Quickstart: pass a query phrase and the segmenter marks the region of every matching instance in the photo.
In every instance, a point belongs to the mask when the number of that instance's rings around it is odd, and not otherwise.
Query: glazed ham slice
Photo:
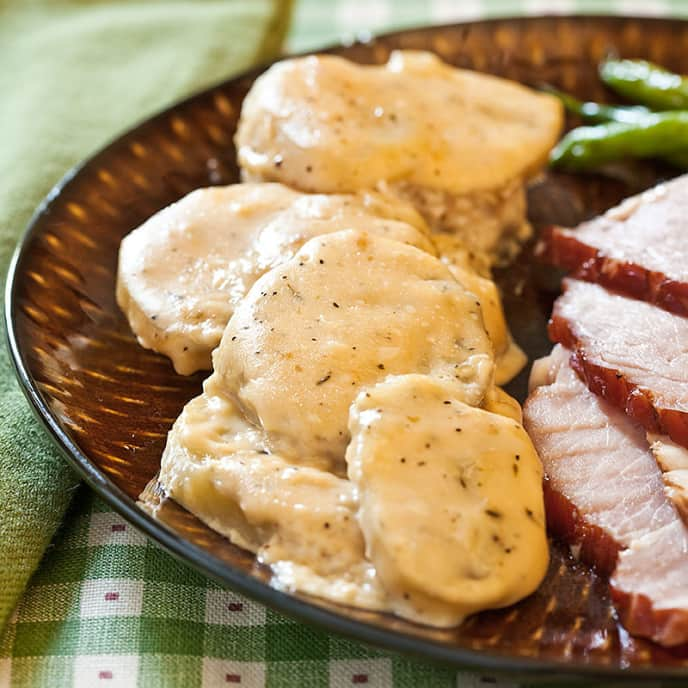
[[[688,211],[688,174],[629,199],[601,216],[583,224],[574,230],[557,227],[552,227],[544,231],[536,251],[545,261],[575,272],[575,277],[598,283],[632,297],[647,301],[679,315],[688,316]]]
[[[541,457],[547,477],[545,491],[548,522],[551,531],[569,543],[582,559],[609,575],[613,598],[623,625],[633,634],[651,638],[666,647],[688,642],[688,533],[676,510],[665,495],[660,471],[649,449],[644,433],[624,414],[588,390],[568,364],[570,353],[558,345],[549,357],[536,363],[531,381],[536,387],[524,405],[524,423]]]
[[[632,634],[650,638],[662,645],[669,647],[685,643],[688,639],[688,540],[685,527],[682,522],[674,520],[662,528],[651,532],[632,542],[629,547],[620,553],[616,569],[610,580],[611,595],[622,623]]]
[[[667,435],[678,444],[688,448],[688,319],[664,311],[646,303],[611,293],[598,285],[574,280],[564,280],[564,294],[556,301],[549,327],[550,338],[573,351],[571,364],[591,390],[624,411],[650,432]]]

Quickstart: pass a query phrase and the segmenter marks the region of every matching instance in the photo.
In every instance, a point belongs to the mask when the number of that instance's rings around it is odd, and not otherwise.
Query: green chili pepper
[[[682,151],[688,148],[688,111],[670,112],[649,114],[636,123],[612,122],[577,128],[568,133],[551,152],[550,161],[553,165],[581,170],[594,168],[609,162],[625,158],[638,158],[661,157],[672,155],[685,155]]]
[[[590,101],[583,102],[566,93],[547,86],[545,90],[557,97],[568,111],[581,117],[586,120],[594,122],[607,122],[611,121],[622,122],[636,122],[653,111],[643,106],[631,106],[602,104]]]
[[[583,102],[568,94],[546,86],[547,91],[559,98],[568,111],[581,117],[586,120],[594,122],[608,122],[639,123],[653,112],[644,106],[624,106],[603,104],[590,101]],[[681,169],[688,169],[688,147],[661,156],[664,160]]]
[[[672,165],[683,170],[688,170],[688,150],[684,149],[680,149],[673,153],[662,156],[663,159]]]
[[[688,78],[671,72],[655,64],[642,60],[618,60],[612,59],[604,62],[600,65],[600,75],[605,84],[621,95],[630,100],[645,105],[654,110],[669,110],[688,109]]]

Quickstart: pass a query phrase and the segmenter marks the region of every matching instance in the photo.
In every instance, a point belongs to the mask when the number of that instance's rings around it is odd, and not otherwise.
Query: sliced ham
[[[597,218],[583,224],[574,230],[556,227],[545,230],[536,251],[544,260],[575,273],[578,278],[598,283],[632,297],[647,301],[667,310],[688,317],[688,213],[686,207],[688,200],[688,174],[627,199],[620,205]]]
[[[682,522],[675,520],[662,528],[651,532],[631,543],[629,547],[620,553],[618,564],[610,582],[611,595],[622,623],[632,634],[650,638],[662,645],[669,647],[685,643],[688,639],[688,540],[685,527]]]
[[[588,390],[569,365],[570,352],[556,346],[552,355],[534,366],[533,381],[537,386],[524,405],[524,423],[541,457],[547,477],[546,488],[549,527],[553,533],[568,542],[580,557],[609,575],[612,594],[622,623],[633,634],[648,637],[666,646],[674,646],[688,641],[688,533],[675,508],[665,495],[661,474],[642,431],[624,414]]]
[[[591,390],[625,412],[650,432],[667,435],[678,444],[688,448],[688,318],[677,316],[640,301],[613,294],[598,285],[574,280],[565,280],[563,295],[556,301],[549,327],[550,338],[572,350],[571,364]]]
[[[661,471],[666,495],[675,506],[684,522],[688,525],[688,450],[676,444],[666,437],[653,435],[648,432],[648,440],[650,448]]]

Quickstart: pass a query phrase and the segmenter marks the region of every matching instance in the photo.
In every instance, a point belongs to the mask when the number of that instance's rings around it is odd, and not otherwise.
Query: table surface
[[[297,623],[214,584],[168,557],[87,490],[82,488],[63,526],[33,579],[0,646],[0,688],[7,686],[225,686],[293,686],[440,687],[517,686],[511,681],[437,667],[348,641]],[[688,16],[688,2],[682,0],[435,0],[426,1],[358,0],[300,0],[297,4],[286,51],[302,51],[370,32],[494,16],[547,13],[611,13]]]

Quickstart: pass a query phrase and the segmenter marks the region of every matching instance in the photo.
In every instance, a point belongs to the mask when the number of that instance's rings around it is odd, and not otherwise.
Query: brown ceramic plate
[[[433,630],[382,614],[356,610],[273,590],[252,556],[235,547],[176,505],[165,504],[157,521],[137,505],[138,496],[156,474],[166,434],[185,402],[200,391],[202,376],[176,376],[167,360],[138,346],[114,300],[115,268],[120,239],[154,212],[200,186],[238,181],[232,139],[242,99],[258,71],[222,84],[173,107],[127,133],[70,174],[52,192],[37,211],[15,257],[8,282],[6,312],[10,346],[21,383],[38,414],[71,463],[114,508],[169,551],[215,579],[284,612],[364,641],[458,665],[528,674],[605,676],[688,679],[686,652],[664,650],[648,642],[630,638],[618,625],[603,580],[569,558],[564,549],[554,544],[551,568],[539,592],[509,610],[479,614],[457,630]],[[688,23],[644,18],[562,17],[488,21],[407,31],[331,51],[363,63],[384,62],[392,48],[417,48],[436,51],[448,63],[490,72],[533,85],[547,82],[583,97],[599,99],[607,96],[596,75],[596,64],[607,53],[652,59],[676,70],[688,71]],[[590,176],[546,175],[530,192],[530,216],[536,228],[552,221],[570,225],[605,208],[672,173],[649,164],[625,169],[623,181]],[[513,332],[532,360],[549,350],[545,326],[559,276],[530,262],[528,249],[516,265],[499,275]],[[523,401],[527,372],[509,387]]]

